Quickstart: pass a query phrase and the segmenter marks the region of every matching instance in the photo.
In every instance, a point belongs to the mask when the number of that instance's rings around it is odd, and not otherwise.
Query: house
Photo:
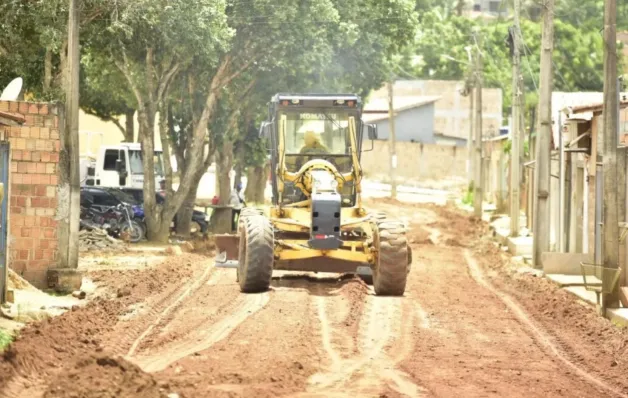
[[[624,71],[623,71],[625,76],[628,77],[628,31],[623,31],[625,32],[618,32],[617,35],[617,40],[621,41],[623,44],[623,49],[622,49],[624,61]]]
[[[465,86],[465,81],[427,80],[396,80],[393,86],[393,91],[396,102],[403,97],[431,97],[436,96],[440,97],[434,104],[434,135],[438,137],[446,137],[457,144],[463,140],[467,140],[470,132],[470,96],[463,94]],[[503,124],[502,107],[502,90],[498,88],[482,88],[482,95],[482,128],[484,137],[491,137],[499,135],[499,131]],[[388,98],[387,87],[382,87],[371,94],[369,98],[372,102],[376,99]]]
[[[474,0],[473,5],[473,11],[476,12],[486,13],[492,16],[506,16],[508,13],[508,7],[507,3],[501,0]]]
[[[447,137],[434,131],[435,110],[435,103],[441,98],[437,96],[403,96],[394,98],[393,105],[395,112],[395,134],[397,142],[411,142],[429,144],[438,144],[462,146],[466,145],[466,140],[462,139]],[[367,123],[378,125],[378,139],[385,140],[389,139],[390,135],[389,105],[387,98],[376,98],[366,103],[363,112],[363,120]]]
[[[603,197],[596,195],[597,174],[601,167],[598,163],[596,155],[602,155],[601,141],[603,114],[603,103],[566,107],[562,112],[564,119],[562,131],[565,153],[565,201],[562,205],[566,216],[565,234],[563,238],[566,243],[565,248],[571,253],[600,253],[601,238],[601,232],[596,229],[596,217],[601,217],[601,206],[595,206],[601,203]],[[620,117],[618,146],[623,153],[628,148],[628,95],[622,95]],[[560,212],[559,203],[555,202],[553,211]],[[620,214],[620,222],[626,215]],[[623,212],[627,209],[622,205]],[[552,170],[553,174],[558,170]],[[621,182],[622,186],[627,183]]]

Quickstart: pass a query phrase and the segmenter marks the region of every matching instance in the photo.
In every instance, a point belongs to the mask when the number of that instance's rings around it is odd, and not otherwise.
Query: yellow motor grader
[[[365,130],[370,141],[377,138],[376,126],[363,124],[362,118],[362,104],[359,96],[351,94],[276,94],[269,104],[269,119],[261,125],[260,134],[268,139],[271,165],[272,205],[267,211],[251,208],[242,208],[237,234],[217,236],[218,258],[215,266],[237,268],[238,280],[242,292],[249,293],[264,291],[270,287],[273,270],[344,273],[354,273],[371,282],[377,295],[403,295],[411,262],[411,251],[406,238],[406,228],[403,222],[391,219],[382,213],[370,213],[362,206],[361,193],[362,172],[360,158]]]

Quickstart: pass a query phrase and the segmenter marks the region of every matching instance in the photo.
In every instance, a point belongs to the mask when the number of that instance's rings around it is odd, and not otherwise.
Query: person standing
[[[237,225],[242,207],[247,206],[242,195],[242,184],[238,183],[235,188],[231,193],[229,203],[232,207],[232,231],[237,231]]]

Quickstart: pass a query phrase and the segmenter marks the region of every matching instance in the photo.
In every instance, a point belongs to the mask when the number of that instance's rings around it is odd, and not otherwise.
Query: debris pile
[[[109,236],[107,232],[101,229],[95,228],[89,230],[86,229],[79,232],[79,249],[81,252],[92,251],[118,251],[125,250],[126,246],[124,242]]]

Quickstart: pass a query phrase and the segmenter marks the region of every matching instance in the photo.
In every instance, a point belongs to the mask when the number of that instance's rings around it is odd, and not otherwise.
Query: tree
[[[21,76],[25,83],[24,91],[40,100],[60,100],[63,96],[63,81],[66,62],[68,1],[64,0],[14,0],[0,4],[0,85],[5,84],[15,76]],[[81,27],[89,26],[105,12],[110,2],[103,0],[83,0],[80,15]]]
[[[218,55],[228,46],[232,33],[226,24],[225,3],[203,0],[193,2],[183,1],[161,1],[141,0],[119,3],[111,10],[103,24],[94,24],[89,46],[91,51],[103,54],[109,62],[110,67],[116,66],[124,77],[137,105],[140,141],[142,145],[144,176],[144,201],[149,240],[166,241],[169,234],[170,223],[189,191],[196,172],[203,164],[203,148],[207,133],[207,124],[211,117],[220,89],[230,80],[232,58]],[[164,148],[164,164],[168,179],[166,200],[163,206],[157,205],[155,198],[154,140],[157,114],[161,112],[162,126],[167,119],[167,103],[175,77],[193,61],[195,57],[205,60],[208,69],[214,68],[215,72],[206,95],[205,104],[197,124],[189,139],[192,143],[189,155],[189,172],[182,175],[180,185],[176,193],[172,191],[172,173],[168,144]],[[167,142],[167,133],[162,130],[162,144]]]
[[[124,142],[134,142],[134,116],[137,103],[135,99],[125,87],[126,83],[124,75],[117,68],[113,68],[97,53],[82,54],[81,64],[80,107],[87,113],[95,116],[106,122],[112,122],[118,127],[124,137]],[[122,125],[118,119],[120,115],[125,115],[125,125]]]
[[[474,27],[478,27],[483,38],[483,50],[485,54],[484,72],[484,82],[487,87],[498,87],[503,89],[503,108],[505,113],[509,113],[511,97],[511,72],[509,67],[511,59],[506,40],[510,23],[501,21],[480,24],[476,21],[453,16],[446,19],[433,12],[423,15],[420,30],[412,49],[405,51],[401,67],[414,77],[429,79],[462,80],[467,72],[467,57],[465,46],[472,45],[470,32]],[[602,91],[602,39],[597,31],[587,31],[561,20],[555,20],[556,44],[554,54],[555,89],[563,91]],[[534,108],[538,102],[536,93],[537,89],[540,59],[540,24],[525,19],[520,22],[525,45],[523,49],[523,72],[527,109]]]

